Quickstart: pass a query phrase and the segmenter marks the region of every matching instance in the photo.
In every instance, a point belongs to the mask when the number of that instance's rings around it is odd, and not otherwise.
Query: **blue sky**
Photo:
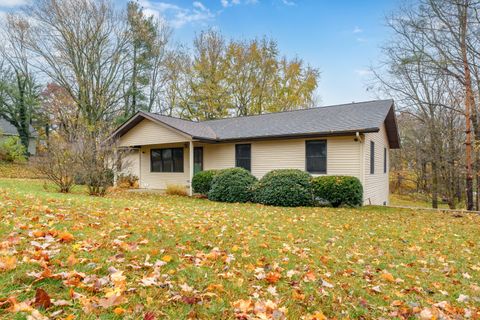
[[[396,9],[399,4],[397,0],[370,1],[298,0],[211,0],[195,1],[179,0],[175,1],[161,0],[142,0],[142,5],[150,12],[164,16],[175,29],[174,34],[176,41],[190,44],[196,32],[211,27],[215,27],[228,37],[244,39],[266,36],[277,39],[281,53],[291,57],[298,56],[311,65],[320,69],[321,75],[318,92],[322,104],[325,105],[373,99],[375,95],[365,90],[365,82],[369,76],[368,68],[381,58],[380,46],[387,41],[389,32],[385,25],[385,16]]]
[[[331,0],[154,0],[138,0],[148,13],[163,17],[174,29],[173,37],[176,42],[190,45],[195,34],[210,27],[216,28],[229,38],[244,39],[267,36],[277,40],[281,53],[289,57],[298,56],[321,71],[321,77],[317,93],[321,100],[321,104],[325,105],[373,99],[375,95],[365,90],[365,81],[369,76],[368,67],[375,64],[381,58],[379,46],[388,40],[388,30],[385,26],[385,15],[396,9],[399,4],[398,0],[357,1],[353,0],[337,1]],[[0,11],[13,10],[19,5],[24,4],[30,0],[0,0]],[[116,0],[119,6],[124,6],[127,0]]]

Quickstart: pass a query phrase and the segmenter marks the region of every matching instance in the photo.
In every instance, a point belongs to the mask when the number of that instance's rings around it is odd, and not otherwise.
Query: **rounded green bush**
[[[210,190],[212,186],[212,184],[214,177],[218,172],[218,170],[204,170],[206,171],[201,171],[195,174],[192,180],[192,186],[193,192],[201,194],[206,196]]]
[[[344,206],[361,206],[363,198],[363,188],[359,179],[355,177],[345,176],[321,176],[312,179],[312,184],[315,200],[320,201],[328,201],[333,207]]]
[[[303,171],[295,169],[280,169],[268,172],[254,187],[254,201],[258,203],[269,205],[290,207],[303,206],[307,206],[312,204],[313,200],[311,182],[311,176],[307,173]]]
[[[248,171],[242,168],[231,168],[227,169],[221,170],[213,177],[212,186],[208,194],[208,199],[215,201],[226,202],[247,202],[252,200],[252,188],[257,179]]]

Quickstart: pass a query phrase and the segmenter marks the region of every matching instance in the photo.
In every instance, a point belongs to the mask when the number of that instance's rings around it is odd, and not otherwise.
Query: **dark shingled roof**
[[[113,133],[119,137],[145,118],[160,122],[196,139],[217,142],[275,138],[341,135],[372,132],[378,132],[384,122],[391,148],[399,148],[400,144],[394,110],[394,100],[378,100],[373,101],[346,104],[274,113],[251,116],[226,118],[222,119],[196,122],[145,112],[139,112]]]
[[[0,134],[11,135],[18,135],[18,132],[15,126],[14,126],[9,122],[7,120],[0,116]],[[36,137],[39,135],[38,134],[32,126],[30,124],[30,130],[32,137]]]

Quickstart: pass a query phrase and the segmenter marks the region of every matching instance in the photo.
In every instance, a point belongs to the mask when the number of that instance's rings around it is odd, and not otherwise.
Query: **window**
[[[325,174],[326,172],[327,153],[326,144],[326,140],[315,140],[313,141],[306,141],[306,172],[312,173]]]
[[[251,171],[251,145],[249,144],[238,144],[234,147],[236,147],[236,154],[235,152],[236,160],[236,167],[240,167],[245,169],[249,171]]]
[[[197,172],[203,171],[203,147],[194,147],[194,174],[199,173]]]
[[[370,141],[370,174],[374,174],[375,162],[375,145],[373,141]]]
[[[165,149],[151,149],[151,172],[184,172],[183,148],[167,148]]]
[[[388,149],[384,148],[384,173],[387,173],[387,150]]]

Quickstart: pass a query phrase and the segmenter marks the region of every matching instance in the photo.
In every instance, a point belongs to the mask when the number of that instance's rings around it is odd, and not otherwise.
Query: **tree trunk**
[[[462,55],[462,59],[465,76],[465,115],[466,129],[465,127],[466,139],[465,145],[466,151],[466,184],[467,206],[467,210],[473,210],[474,207],[473,202],[473,183],[472,160],[471,124],[471,112],[474,105],[474,100],[471,79],[470,67],[467,55],[466,35],[467,31],[467,8],[465,7],[459,10],[462,14],[460,21],[460,30],[461,36],[460,47]]]
[[[438,208],[438,167],[436,161],[432,161],[431,165],[432,167],[432,208]]]

